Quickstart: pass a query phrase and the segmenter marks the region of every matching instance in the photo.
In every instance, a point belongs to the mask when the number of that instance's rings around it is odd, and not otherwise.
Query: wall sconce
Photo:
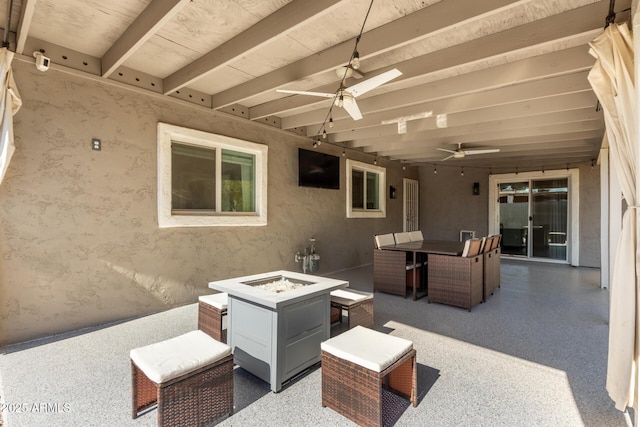
[[[390,186],[389,189],[389,198],[392,199],[397,199],[397,191],[395,187],[394,186]]]
[[[480,191],[479,182],[475,182],[473,183],[473,187],[472,194],[475,195],[479,195],[480,193]]]

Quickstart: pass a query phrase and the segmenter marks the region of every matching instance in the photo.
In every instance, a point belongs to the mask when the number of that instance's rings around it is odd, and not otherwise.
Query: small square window
[[[381,167],[347,159],[347,218],[377,218],[386,217],[386,201],[384,193],[386,178],[386,169]]]
[[[159,123],[158,128],[158,221],[160,227],[211,226],[251,226],[266,225],[267,213],[267,147],[263,145],[185,128]]]

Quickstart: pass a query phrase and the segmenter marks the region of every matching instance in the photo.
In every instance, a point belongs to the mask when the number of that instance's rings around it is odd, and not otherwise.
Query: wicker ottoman
[[[157,426],[201,426],[210,424],[221,417],[233,414],[233,357],[229,346],[213,339],[202,331],[193,331],[183,335],[157,343],[131,350],[130,355],[132,371],[132,417],[137,418],[140,412],[157,405]]]
[[[409,399],[413,406],[417,406],[417,375],[416,352],[411,341],[388,335],[361,326],[357,326],[321,344],[322,358],[322,406],[330,408],[362,426],[382,426],[384,421],[383,400],[383,392],[392,391]]]
[[[218,293],[199,297],[198,322],[198,328],[220,342],[227,343],[227,316],[228,294],[224,293]]]
[[[373,328],[374,324],[373,307],[373,294],[365,292],[347,289],[339,289],[331,292],[331,304],[332,310],[336,308],[340,310],[340,322],[342,319],[342,311],[345,310],[347,312],[348,324],[349,329],[359,325],[369,328]]]

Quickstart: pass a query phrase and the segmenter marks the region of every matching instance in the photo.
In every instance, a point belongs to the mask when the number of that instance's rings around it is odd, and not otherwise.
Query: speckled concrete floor
[[[607,340],[608,292],[599,288],[599,270],[553,264],[536,264],[502,260],[502,286],[485,302],[471,311],[379,293],[375,294],[375,326],[377,330],[413,340],[418,356],[419,405],[415,408],[402,404],[395,406],[395,426],[627,426],[625,415],[615,409],[605,390]],[[3,348],[0,358],[0,388],[5,426],[139,426],[156,425],[156,410],[151,411],[135,420],[131,419],[130,349],[196,329],[197,307],[193,304],[155,315],[96,329]],[[320,368],[313,369],[289,384],[278,394],[270,392],[267,384],[237,367],[234,373],[235,412],[233,416],[218,422],[222,426],[348,426],[353,424],[335,412],[321,406]],[[372,290],[372,267],[366,266],[330,275],[348,280],[355,289]]]

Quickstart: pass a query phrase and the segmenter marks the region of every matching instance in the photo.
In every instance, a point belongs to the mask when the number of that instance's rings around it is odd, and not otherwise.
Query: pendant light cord
[[[344,87],[344,83],[347,77],[347,74],[358,51],[357,50],[358,46],[371,10],[374,0],[371,0],[359,33],[355,41],[355,45],[350,58],[346,67],[338,89],[337,89],[328,112],[322,124],[318,130],[315,137],[314,146],[315,148],[320,142],[320,135],[326,138],[326,124],[332,117],[332,111],[337,99],[341,94]]]

